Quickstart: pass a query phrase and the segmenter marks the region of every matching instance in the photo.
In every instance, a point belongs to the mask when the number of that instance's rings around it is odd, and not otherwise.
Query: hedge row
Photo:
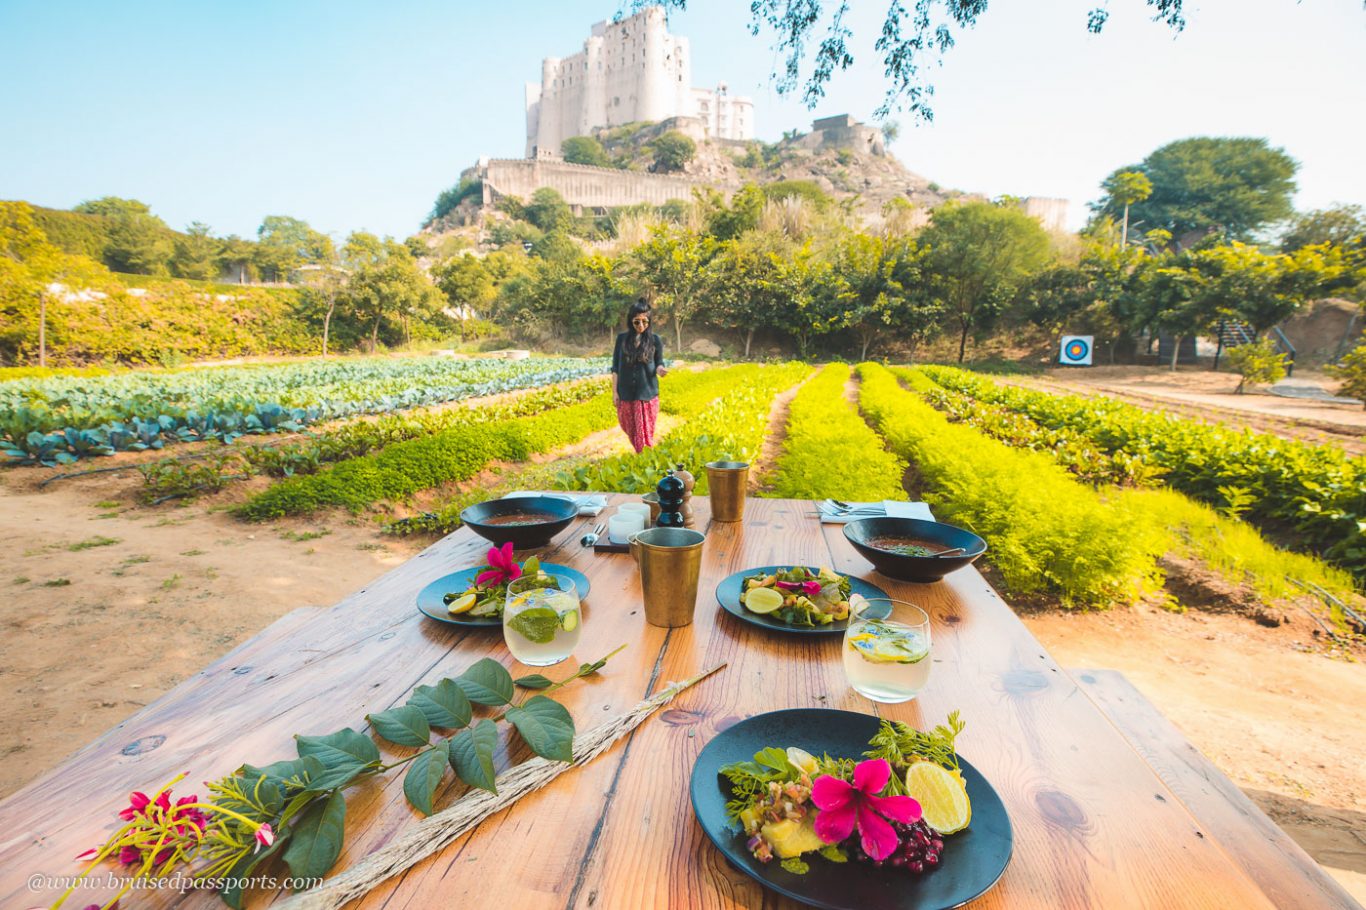
[[[817,499],[829,497],[853,501],[877,501],[905,498],[902,480],[906,463],[884,448],[882,440],[872,431],[843,395],[851,370],[845,363],[831,363],[801,388],[790,405],[785,438],[772,483],[772,496],[791,499]]]
[[[881,366],[866,363],[859,368],[862,384],[859,403],[894,451],[916,466],[927,487],[923,494],[941,520],[971,529],[989,542],[989,558],[1013,592],[1056,594],[1065,605],[1103,606],[1129,602],[1155,587],[1159,578],[1157,560],[1164,550],[1164,537],[1127,502],[1113,496],[1107,498],[1073,478],[1045,454],[1010,448],[966,426],[953,424],[916,396],[900,387],[894,374]]]
[[[1089,399],[1001,386],[967,372],[945,367],[923,367],[923,371],[937,384],[1025,414],[1045,427],[1075,429],[1106,452],[1126,452],[1163,470],[1166,484],[1197,499],[1231,511],[1272,532],[1294,532],[1298,544],[1366,579],[1366,460],[1329,446],[1318,446],[1251,431],[1239,431],[1183,419],[1161,412],[1152,412],[1111,399]]]

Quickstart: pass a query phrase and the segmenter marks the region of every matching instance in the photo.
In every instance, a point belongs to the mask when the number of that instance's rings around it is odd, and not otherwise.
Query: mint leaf
[[[518,614],[506,622],[507,626],[530,641],[539,644],[547,644],[553,641],[560,624],[559,614],[548,607],[534,607]]]
[[[793,874],[802,875],[806,874],[809,870],[809,864],[799,857],[792,857],[782,861],[780,864],[783,869]]]
[[[572,717],[561,704],[543,695],[537,695],[527,700],[523,705],[509,709],[506,713],[507,720],[515,726],[522,737],[537,755],[548,759],[568,762],[573,760],[572,748],[575,729]]]

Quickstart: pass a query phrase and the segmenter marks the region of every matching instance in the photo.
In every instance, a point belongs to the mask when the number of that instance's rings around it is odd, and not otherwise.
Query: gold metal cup
[[[664,627],[686,626],[693,621],[705,534],[682,528],[666,527],[650,529],[633,534],[629,539],[631,553],[640,571],[646,621],[653,625]]]
[[[661,511],[657,492],[650,492],[642,496],[642,500],[648,505],[650,510],[649,517],[649,523],[652,527],[656,522]]]
[[[705,464],[708,478],[712,521],[725,523],[740,522],[743,517],[750,464],[741,462],[718,461]]]

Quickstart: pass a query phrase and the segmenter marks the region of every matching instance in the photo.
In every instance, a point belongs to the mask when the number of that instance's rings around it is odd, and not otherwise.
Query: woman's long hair
[[[651,307],[642,297],[629,308],[627,317],[628,341],[628,355],[634,362],[647,365],[653,362],[655,355],[654,335],[648,326],[646,332],[637,332],[632,321],[642,314],[648,318],[651,316]]]

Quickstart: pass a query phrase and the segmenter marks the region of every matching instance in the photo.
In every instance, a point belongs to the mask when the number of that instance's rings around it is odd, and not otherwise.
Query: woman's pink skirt
[[[645,401],[618,401],[617,412],[620,425],[637,453],[655,444],[656,425],[659,408],[658,397]]]

